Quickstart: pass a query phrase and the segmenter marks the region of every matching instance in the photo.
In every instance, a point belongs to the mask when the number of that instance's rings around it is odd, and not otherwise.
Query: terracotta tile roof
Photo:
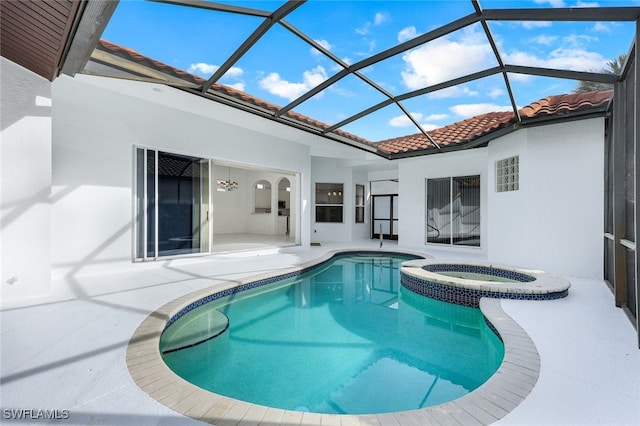
[[[605,90],[603,91],[598,91],[550,96],[535,102],[521,109],[520,114],[522,118],[531,118],[545,116],[566,114],[586,110],[605,105],[609,102],[613,95],[613,90]]]
[[[133,62],[193,84],[201,85],[207,81],[207,80],[159,61],[154,60],[132,49],[120,46],[105,40],[101,39],[95,49],[107,52],[119,57]],[[212,86],[211,91],[239,100],[275,114],[281,107],[270,103],[241,91],[235,89],[218,83],[216,83]],[[294,120],[322,130],[329,129],[329,125],[293,111],[288,111],[285,115]],[[363,138],[341,130],[336,130],[335,133],[356,142],[375,147],[375,144]]]
[[[516,122],[513,112],[489,112],[440,128],[427,132],[440,147],[448,147],[461,146],[498,130],[510,126]],[[613,95],[613,90],[600,91],[549,96],[533,103],[519,110],[523,122],[530,120],[553,115],[563,115],[605,107]],[[387,154],[396,154],[435,148],[422,133],[410,135],[381,141],[376,144],[379,150]]]
[[[203,84],[207,80],[191,74],[187,72],[171,66],[159,61],[154,60],[131,49],[115,44],[103,39],[100,39],[96,47],[97,50],[108,52],[114,55],[131,61],[149,68],[194,84]]]
[[[515,121],[511,112],[491,112],[477,116],[440,128],[432,130],[427,132],[431,137],[441,148],[462,145],[504,127],[510,123]],[[377,147],[382,151],[389,154],[393,154],[435,148],[427,138],[421,133],[395,138],[378,142]]]

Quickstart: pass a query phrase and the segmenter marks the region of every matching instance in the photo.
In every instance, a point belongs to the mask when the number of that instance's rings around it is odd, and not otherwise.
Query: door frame
[[[371,195],[371,239],[380,239],[380,233],[375,228],[376,221],[389,220],[389,234],[383,233],[381,238],[389,240],[398,240],[398,218],[393,216],[394,208],[394,198],[396,204],[398,201],[398,194],[381,194]],[[384,197],[389,198],[389,218],[375,218],[376,211],[375,207],[376,203],[376,198],[382,198]]]

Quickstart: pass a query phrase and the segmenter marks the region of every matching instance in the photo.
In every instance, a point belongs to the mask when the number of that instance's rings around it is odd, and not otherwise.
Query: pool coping
[[[497,371],[489,380],[472,392],[458,399],[442,404],[421,409],[383,414],[352,415],[325,414],[291,411],[258,405],[216,394],[193,385],[175,374],[162,360],[159,341],[168,321],[186,306],[212,294],[276,276],[300,271],[327,261],[337,254],[356,252],[400,253],[428,257],[432,256],[406,250],[373,250],[369,248],[330,251],[316,259],[297,266],[227,282],[186,294],[164,305],[149,315],[136,330],[129,341],[126,353],[126,363],[132,379],[144,392],[163,405],[183,415],[212,424],[258,424],[265,425],[288,424],[318,425],[322,424],[387,425],[458,423],[473,425],[488,425],[504,417],[521,403],[531,391],[538,379],[540,368],[540,358],[534,343],[522,328],[503,311],[499,299],[481,298],[480,309],[499,335],[505,346],[504,359]]]
[[[496,263],[486,262],[444,261],[432,259],[417,259],[402,263],[402,273],[418,278],[424,281],[432,281],[466,289],[496,293],[500,293],[507,296],[514,293],[520,293],[532,295],[541,295],[566,292],[570,287],[570,282],[563,278],[542,271],[513,267]],[[453,277],[440,274],[423,269],[424,266],[437,265],[459,265],[461,264],[497,269],[533,277],[534,281],[522,282],[493,282]]]

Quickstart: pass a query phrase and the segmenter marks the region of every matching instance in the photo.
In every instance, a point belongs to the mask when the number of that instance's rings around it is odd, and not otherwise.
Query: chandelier
[[[224,180],[218,179],[217,182],[217,189],[220,191],[229,191],[236,190],[238,187],[238,183],[234,181],[232,181],[230,175],[231,169],[229,166],[229,176],[228,180]]]

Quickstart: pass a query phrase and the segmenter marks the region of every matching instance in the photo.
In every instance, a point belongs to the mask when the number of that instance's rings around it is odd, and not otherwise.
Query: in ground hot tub
[[[529,300],[550,300],[566,297],[571,284],[568,280],[539,271],[520,269],[507,266],[484,263],[451,262],[421,259],[402,263],[401,280],[403,286],[419,294],[435,299],[467,306],[478,307],[480,297],[503,298]]]

